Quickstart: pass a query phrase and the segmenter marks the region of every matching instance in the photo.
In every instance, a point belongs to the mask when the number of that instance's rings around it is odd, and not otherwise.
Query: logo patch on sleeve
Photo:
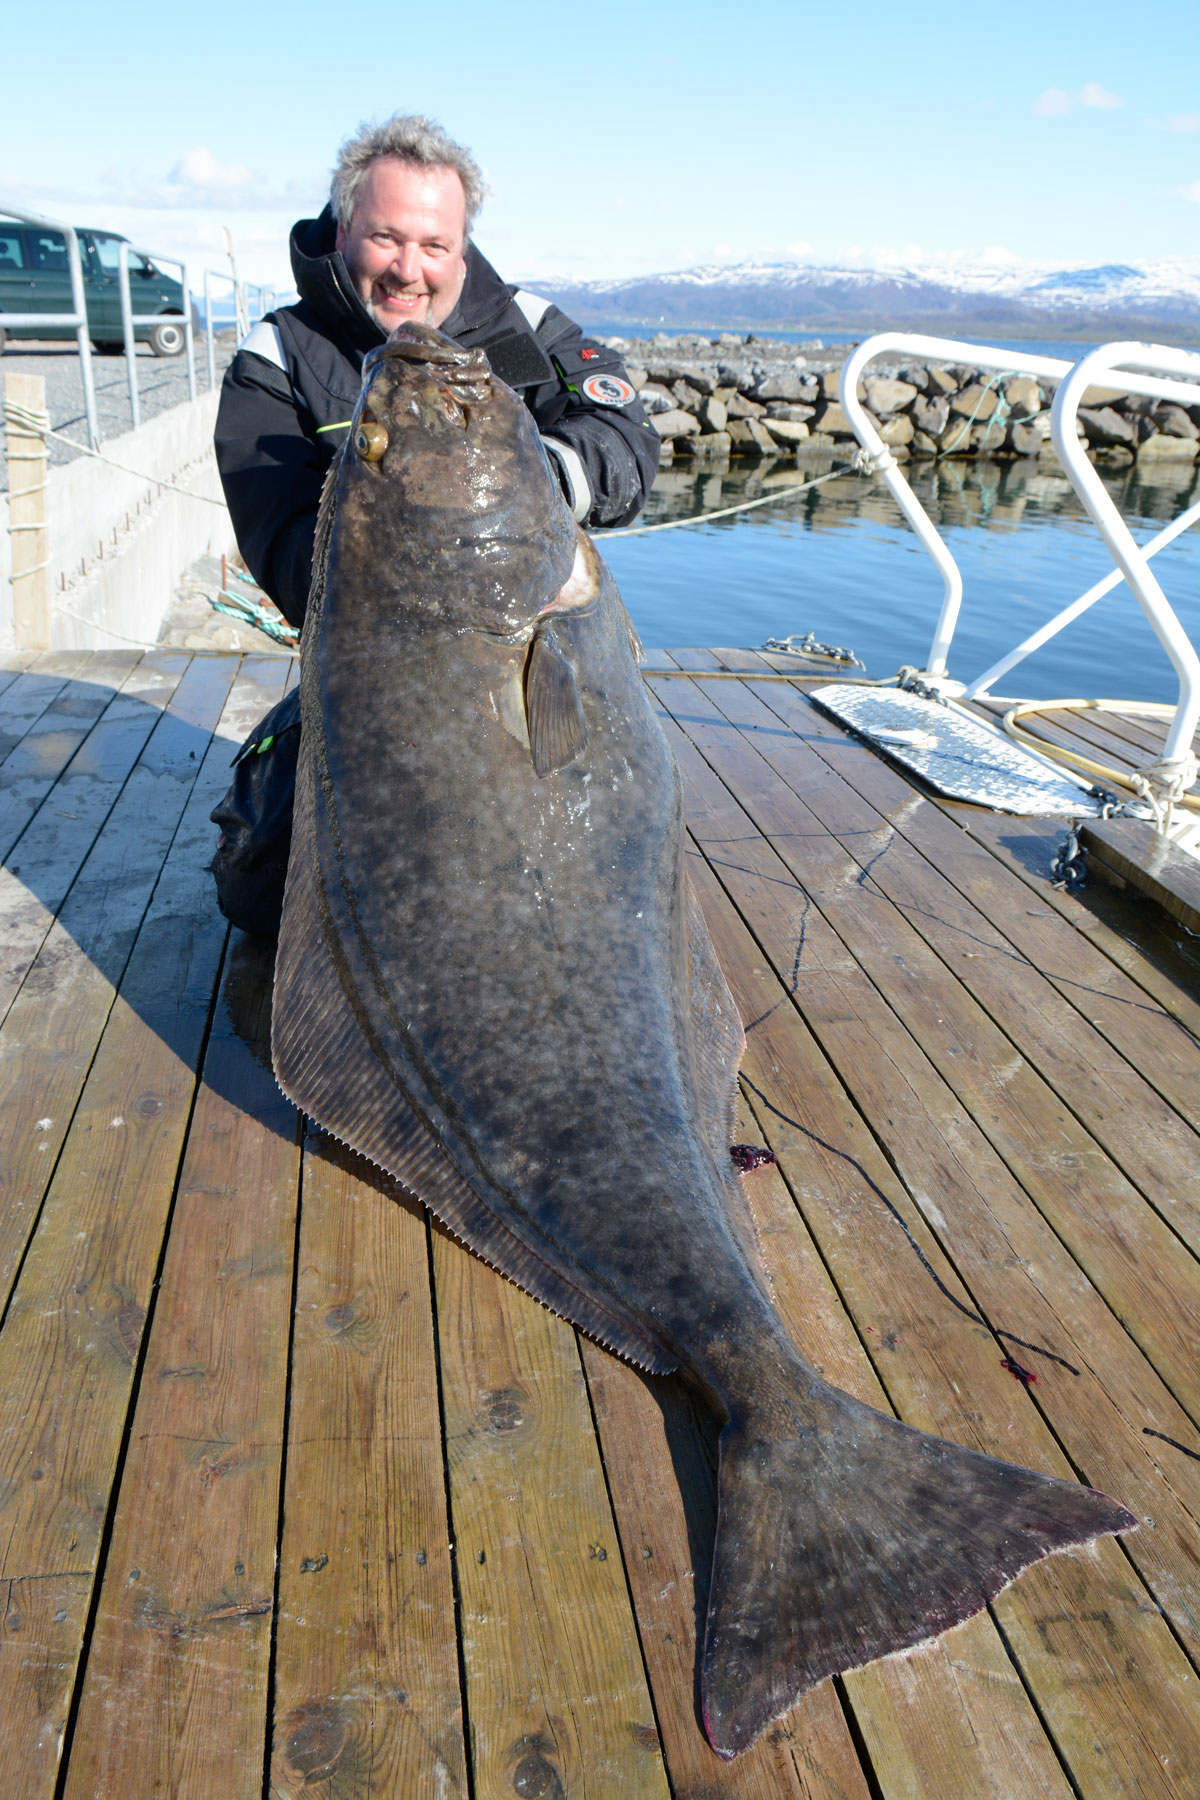
[[[585,397],[600,405],[622,407],[632,402],[635,397],[635,390],[629,382],[621,377],[605,373],[597,373],[582,381],[580,390]]]

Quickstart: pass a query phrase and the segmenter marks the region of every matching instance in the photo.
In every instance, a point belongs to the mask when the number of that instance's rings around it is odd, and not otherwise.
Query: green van
[[[62,232],[0,218],[0,313],[71,313],[73,308],[66,241]],[[112,232],[77,229],[90,338],[96,350],[118,352],[124,348],[118,268],[120,236]],[[135,340],[148,343],[156,356],[175,356],[185,350],[183,287],[134,251],[128,257]],[[74,339],[74,328],[64,325],[7,327],[0,323],[0,352],[6,339]],[[142,321],[146,315],[175,315]]]

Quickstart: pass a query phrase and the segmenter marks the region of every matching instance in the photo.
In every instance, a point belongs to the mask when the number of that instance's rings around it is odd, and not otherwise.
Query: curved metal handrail
[[[1200,355],[1159,345],[1124,342],[1101,346],[1079,361],[1060,385],[1051,409],[1051,436],[1057,456],[1173,664],[1180,683],[1180,698],[1162,755],[1163,762],[1176,762],[1188,754],[1200,714],[1200,658],[1178,620],[1149,565],[1146,549],[1138,546],[1078,441],[1076,426],[1078,406],[1087,388],[1101,378],[1137,393],[1145,392],[1141,370],[1163,369],[1200,378]],[[1200,388],[1179,382],[1167,397],[1181,398],[1184,405],[1200,403]],[[1126,364],[1140,373],[1131,380]]]
[[[863,369],[873,358],[890,351],[900,351],[1012,373],[1045,376],[1061,385],[1084,364],[917,334],[894,332],[873,335],[857,347],[843,365],[839,382],[839,401],[861,445],[867,451],[907,520],[943,577],[943,599],[923,676],[963,690],[947,680],[947,657],[961,607],[962,581],[956,562],[858,399],[857,388]],[[1117,381],[1129,392],[1194,405],[1200,397],[1196,388],[1180,381],[1158,379],[1139,370],[1136,374],[1121,373]],[[1105,349],[1144,353],[1150,360],[1144,366],[1200,372],[1200,358],[1159,346],[1121,345]],[[1063,467],[1090,513],[1092,507],[1074,479],[1073,469],[1081,460],[1100,486],[1082,452]],[[1095,351],[1083,363],[1091,363],[1092,374],[1075,388],[1077,400],[1094,379],[1103,351]],[[1151,548],[1139,552],[1125,529],[1125,534],[1142,569]],[[1164,608],[1171,611],[1156,581],[1152,583]],[[1132,353],[1118,360],[1133,361]]]

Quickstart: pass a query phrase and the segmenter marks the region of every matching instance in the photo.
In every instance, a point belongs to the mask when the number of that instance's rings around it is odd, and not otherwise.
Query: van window
[[[59,233],[31,231],[29,237],[34,268],[53,272],[66,273],[68,269],[66,239]]]
[[[0,232],[0,270],[20,269],[24,267],[23,247],[19,234],[12,232]]]
[[[106,271],[117,274],[119,265],[119,251],[122,240],[118,237],[94,234],[93,240],[102,268]],[[131,275],[136,275],[147,267],[144,259],[135,252],[131,251],[128,258],[128,264]]]

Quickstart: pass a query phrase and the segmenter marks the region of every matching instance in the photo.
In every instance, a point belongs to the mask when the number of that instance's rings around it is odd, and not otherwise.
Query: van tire
[[[156,324],[150,329],[149,343],[153,354],[160,357],[175,356],[183,352],[186,341],[183,321],[171,319]]]

